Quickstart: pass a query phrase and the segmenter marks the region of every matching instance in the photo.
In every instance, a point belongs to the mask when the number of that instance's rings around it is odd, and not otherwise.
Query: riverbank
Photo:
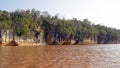
[[[15,45],[16,46],[45,46],[45,44],[32,42],[18,42],[14,43],[19,45]],[[84,42],[79,43],[81,44],[74,44],[75,45],[89,45],[98,44],[94,42],[90,42],[86,41]],[[13,43],[12,44],[9,42],[2,42],[1,45],[2,46],[14,46],[14,45],[12,45]],[[72,44],[70,44],[70,45],[74,45]]]
[[[27,42],[17,42],[18,44],[18,46],[38,46],[43,45],[39,43]],[[10,45],[9,42],[2,42],[1,46],[12,46],[14,45]]]
[[[46,44],[39,43],[31,42],[15,42],[11,44],[12,40],[11,42],[3,42],[2,41],[1,46],[46,46]],[[81,42],[78,44],[69,44],[72,45],[96,45],[97,43],[98,42],[94,42],[87,40],[82,42]],[[118,42],[110,42],[108,43],[102,43],[105,44],[118,44]],[[63,46],[65,46],[64,44]],[[58,45],[59,45],[59,44],[58,43]],[[62,45],[62,44],[61,43],[61,45]]]

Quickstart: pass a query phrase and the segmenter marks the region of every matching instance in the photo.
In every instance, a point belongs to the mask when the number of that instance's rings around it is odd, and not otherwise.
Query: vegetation
[[[13,30],[13,40],[15,40],[14,35],[15,34],[17,34],[19,36],[32,36],[33,33],[35,37],[38,38],[37,36],[42,30],[44,33],[44,37],[47,44],[69,44],[71,40],[75,40],[75,44],[79,44],[81,42],[86,39],[90,39],[96,41],[98,44],[103,43],[108,43],[112,41],[119,41],[120,39],[120,30],[113,28],[108,27],[101,25],[100,24],[96,25],[92,23],[87,19],[85,19],[82,21],[75,18],[69,20],[57,18],[59,17],[57,15],[53,16],[52,16],[47,12],[42,12],[42,13],[39,11],[34,9],[30,10],[21,10],[19,9],[13,12],[4,11],[0,10],[0,38],[1,38],[1,31],[2,30],[6,31],[7,30]],[[55,39],[51,42],[48,42],[53,38]],[[38,28],[39,30],[39,31],[37,30]],[[3,40],[1,39],[0,40],[1,41]]]

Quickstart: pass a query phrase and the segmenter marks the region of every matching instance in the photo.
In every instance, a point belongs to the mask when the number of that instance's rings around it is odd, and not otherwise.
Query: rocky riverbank
[[[45,46],[45,44],[32,42],[20,42],[13,41],[9,42],[3,42],[2,41],[1,46]],[[97,44],[97,43],[89,41],[84,41],[78,44],[72,44],[72,43],[69,45],[86,45]],[[61,44],[56,44],[59,45],[63,45]],[[67,45],[67,44],[66,43],[66,45]]]
[[[12,42],[3,42],[2,41],[1,46],[38,46],[43,45],[39,43],[27,42],[14,42],[10,41]]]

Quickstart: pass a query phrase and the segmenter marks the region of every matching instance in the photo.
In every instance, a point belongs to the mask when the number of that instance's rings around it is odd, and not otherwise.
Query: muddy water
[[[110,45],[86,45],[82,46],[78,45],[74,46],[43,46],[23,47],[7,47],[9,46],[4,47],[0,47],[0,68],[120,68],[120,44],[114,44]]]

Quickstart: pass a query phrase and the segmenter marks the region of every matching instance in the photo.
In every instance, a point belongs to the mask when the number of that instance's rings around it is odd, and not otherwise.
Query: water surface
[[[106,45],[83,45],[61,46],[28,46],[15,47],[9,46],[0,47],[0,68],[119,68],[120,66],[120,44],[112,44],[108,45],[108,44]]]

